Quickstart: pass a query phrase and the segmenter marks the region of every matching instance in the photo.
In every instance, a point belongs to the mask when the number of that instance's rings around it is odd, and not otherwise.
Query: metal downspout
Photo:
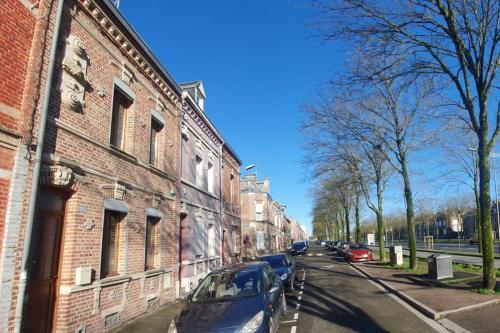
[[[28,208],[26,227],[24,238],[23,252],[18,290],[14,323],[14,333],[20,333],[22,320],[27,280],[28,262],[31,244],[32,233],[34,221],[35,210],[39,181],[46,125],[52,85],[56,51],[59,37],[59,33],[63,7],[64,7],[64,0],[59,0],[54,25],[51,48],[49,58],[47,77],[47,82],[43,98],[44,98],[40,117],[38,140],[33,169],[32,182]]]

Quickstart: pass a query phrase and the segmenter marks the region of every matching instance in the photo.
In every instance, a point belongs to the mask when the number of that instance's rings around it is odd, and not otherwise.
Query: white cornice
[[[107,34],[110,39],[128,56],[129,60],[141,69],[146,76],[152,80],[158,89],[158,90],[163,92],[171,102],[175,103],[179,101],[179,97],[177,95],[161,77],[158,73],[141,54],[142,53],[132,46],[132,44],[118,28],[113,22],[102,10],[97,4],[95,0],[79,0],[79,3],[89,15]]]

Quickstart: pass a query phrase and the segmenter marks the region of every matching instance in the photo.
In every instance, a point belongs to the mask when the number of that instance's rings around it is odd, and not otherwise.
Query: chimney
[[[256,181],[256,174],[254,173],[249,173],[251,174],[247,174],[245,177],[246,180],[255,181]]]
[[[269,193],[270,189],[270,181],[269,177],[265,177],[264,181],[264,185],[263,188],[265,192]]]

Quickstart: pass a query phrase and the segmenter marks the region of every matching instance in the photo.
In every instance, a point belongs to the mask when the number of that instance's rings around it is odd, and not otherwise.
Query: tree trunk
[[[490,182],[489,150],[487,146],[488,139],[487,126],[481,126],[481,131],[479,137],[479,149],[478,153],[479,157],[479,183],[481,222],[482,241],[483,259],[483,288],[494,290],[496,283],[496,273],[494,265],[494,253],[492,229],[491,216]]]
[[[479,253],[482,253],[482,242],[481,221],[481,210],[479,194],[478,185],[477,173],[475,173],[474,176],[474,190],[476,206],[476,212],[475,216],[476,222],[476,228],[475,232],[477,232],[478,238],[478,249]],[[474,167],[476,168],[477,166],[474,160]]]
[[[385,233],[385,229],[383,217],[383,205],[382,190],[382,186],[380,177],[377,177],[376,187],[377,197],[377,210],[376,214],[377,222],[377,229],[379,245],[380,257],[380,261],[386,261],[385,254],[385,241],[384,237]]]
[[[360,202],[359,198],[360,194],[358,192],[356,195],[355,218],[356,227],[355,232],[355,240],[357,244],[359,244],[361,240],[360,237],[360,219],[359,208]]]
[[[347,205],[344,206],[345,216],[345,229],[346,241],[349,242],[350,240],[350,228],[349,211],[349,206]]]
[[[408,226],[408,241],[410,256],[410,269],[416,269],[417,267],[416,242],[414,220],[414,209],[413,200],[410,181],[407,166],[406,153],[400,149],[399,149],[401,161],[401,168],[404,185],[404,194],[406,202],[407,228]]]

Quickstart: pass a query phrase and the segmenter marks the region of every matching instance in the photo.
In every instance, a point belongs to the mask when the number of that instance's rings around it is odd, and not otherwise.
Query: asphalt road
[[[299,268],[298,277],[302,280],[297,283],[297,290],[287,294],[288,311],[282,318],[279,333],[323,332],[430,332],[447,332],[438,323],[425,317],[391,294],[387,294],[384,290],[363,276],[339,257],[333,257],[321,248],[313,245],[310,250],[311,256],[297,257],[297,263]]]

